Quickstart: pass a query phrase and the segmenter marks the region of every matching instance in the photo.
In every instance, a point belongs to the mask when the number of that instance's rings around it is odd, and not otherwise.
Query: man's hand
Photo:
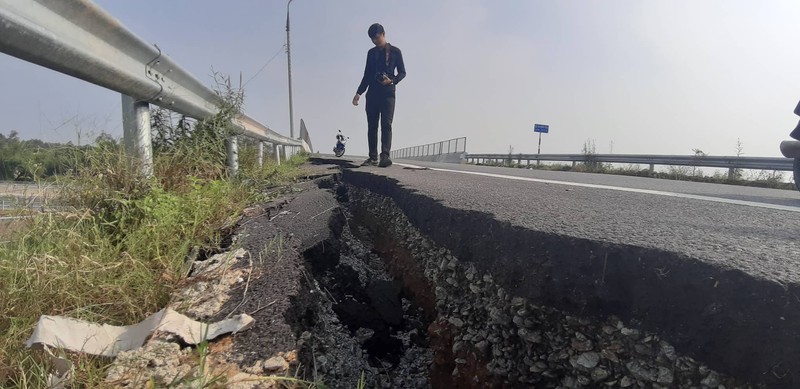
[[[358,94],[356,94],[353,99],[352,102],[352,103],[354,106],[358,106],[360,98],[360,95]]]
[[[388,76],[384,75],[382,80],[382,84],[386,86],[391,85],[393,83],[391,79]]]

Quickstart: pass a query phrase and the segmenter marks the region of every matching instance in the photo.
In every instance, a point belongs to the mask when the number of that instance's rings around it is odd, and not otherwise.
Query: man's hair
[[[372,38],[378,35],[386,33],[385,32],[384,27],[380,24],[378,23],[374,23],[369,27],[368,32],[369,37]]]

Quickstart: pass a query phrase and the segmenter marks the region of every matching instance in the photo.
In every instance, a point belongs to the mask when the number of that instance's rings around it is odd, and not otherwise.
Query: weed
[[[32,215],[13,229],[5,232],[0,247],[0,387],[47,388],[48,359],[22,345],[41,315],[60,315],[113,325],[130,325],[165,307],[173,290],[186,274],[186,257],[191,250],[218,251],[225,234],[231,230],[246,205],[275,195],[264,194],[265,190],[275,191],[302,175],[298,166],[304,162],[304,156],[296,156],[279,166],[268,159],[262,167],[243,162],[241,174],[230,178],[225,167],[224,142],[231,135],[230,118],[237,114],[243,94],[232,89],[228,79],[217,77],[222,86],[220,93],[229,102],[216,117],[197,123],[181,118],[175,126],[162,114],[156,114],[155,132],[154,179],[141,175],[140,162],[126,155],[117,141],[105,140],[92,147],[82,147],[71,173],[57,178],[61,203],[68,207],[59,212]],[[67,355],[75,367],[74,387],[102,387],[109,359],[78,355]],[[196,348],[203,372],[207,372],[206,343]],[[220,380],[213,377],[201,382],[204,386],[221,386]]]

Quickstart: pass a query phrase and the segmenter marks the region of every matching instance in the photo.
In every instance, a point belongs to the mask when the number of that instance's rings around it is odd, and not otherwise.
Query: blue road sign
[[[543,133],[549,133],[549,125],[537,124],[535,124],[534,128],[534,132]]]

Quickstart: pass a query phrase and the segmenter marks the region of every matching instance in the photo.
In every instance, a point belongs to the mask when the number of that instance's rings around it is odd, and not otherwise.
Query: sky
[[[800,0],[708,0],[518,1],[444,0],[438,1],[294,0],[291,6],[291,33],[295,126],[304,118],[316,149],[331,150],[337,129],[351,137],[347,154],[366,155],[366,120],[363,107],[350,104],[363,71],[367,51],[372,45],[366,33],[371,22],[384,24],[389,42],[403,51],[408,77],[398,85],[393,142],[394,149],[466,136],[470,153],[488,153],[536,153],[537,141],[533,123],[550,124],[550,133],[543,136],[542,153],[579,153],[585,141],[593,139],[599,153],[690,154],[696,148],[712,155],[734,155],[740,138],[746,156],[780,156],[778,146],[798,122],[792,111],[800,98]],[[286,1],[264,0],[136,0],[96,0],[99,5],[147,42],[155,43],[180,65],[210,86],[212,70],[245,80],[245,112],[278,132],[289,134],[287,59],[281,48],[285,42]],[[18,131],[22,138],[85,143],[101,132],[122,136],[120,94],[0,53],[0,132]]]

